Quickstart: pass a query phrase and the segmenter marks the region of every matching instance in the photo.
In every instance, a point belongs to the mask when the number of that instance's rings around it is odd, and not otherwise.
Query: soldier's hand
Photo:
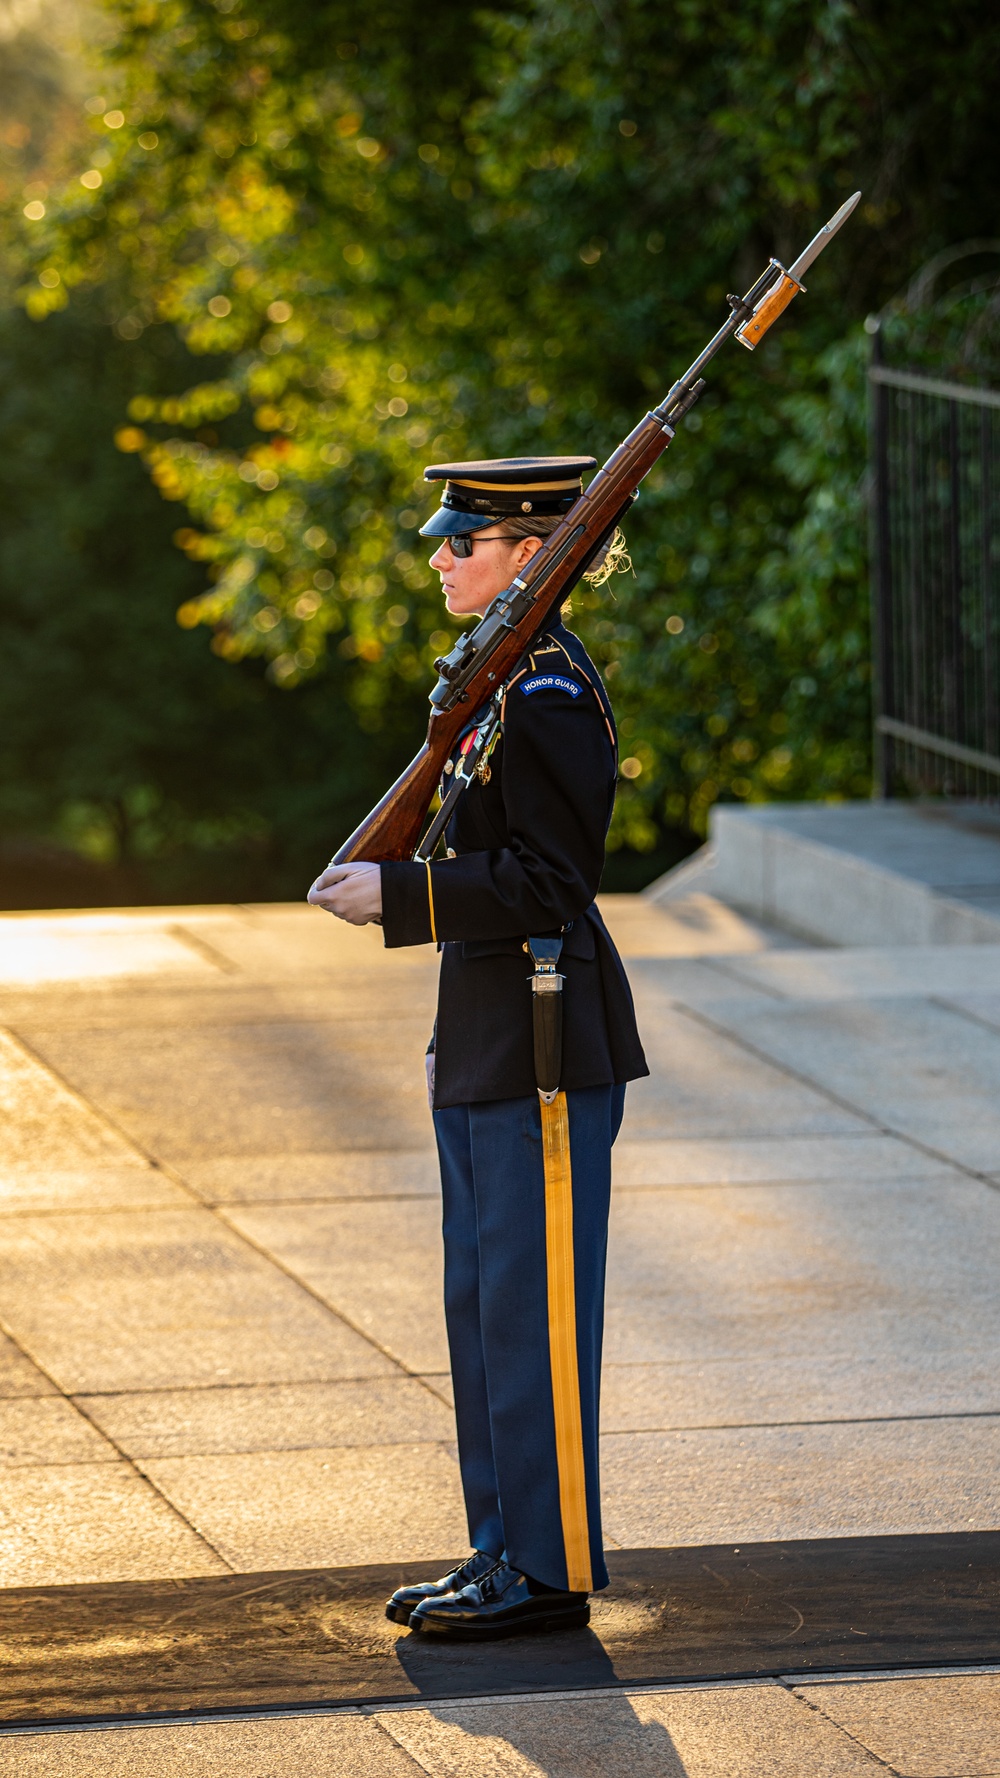
[[[429,1052],[425,1057],[425,1066],[429,1109],[433,1112],[434,1108],[435,1062],[435,1052]]]
[[[308,903],[321,907],[349,923],[359,925],[381,921],[382,909],[381,875],[379,865],[370,863],[348,863],[328,866],[314,882],[308,893]]]

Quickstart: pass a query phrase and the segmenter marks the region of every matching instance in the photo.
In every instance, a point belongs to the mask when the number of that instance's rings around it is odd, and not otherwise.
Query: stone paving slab
[[[605,1352],[608,1363],[709,1358],[876,1357],[891,1371],[897,1354],[1000,1353],[1000,1301],[995,1284],[1000,1261],[1000,1195],[977,1180],[882,1182],[876,1190],[854,1180],[790,1187],[768,1185],[618,1193],[613,1201]]]
[[[427,1137],[427,1110],[422,1061],[428,1034],[427,1020],[397,1017],[391,1025],[370,1020],[333,1023],[277,1021],[259,1025],[195,1027],[185,1030],[181,1042],[175,1029],[130,1027],[96,1033],[35,1032],[32,1039],[39,1054],[147,1152],[180,1165],[189,1157],[266,1153],[282,1148],[307,1152],[376,1145],[390,1105],[394,1135],[401,1146],[419,1147]]]
[[[376,969],[315,970],[263,982],[249,976],[219,970],[193,983],[179,985],[168,976],[136,980],[100,979],[79,984],[23,985],[13,990],[0,983],[0,1022],[33,1042],[36,1032],[118,1032],[124,1027],[137,1027],[140,1031],[208,1026],[224,1027],[273,1023],[328,1023],[345,1018],[383,1022],[398,1015],[402,1004],[414,1021],[432,1026],[436,1001],[437,963],[426,961],[422,970],[398,971],[390,960],[397,953],[385,952],[386,962]],[[721,978],[730,993],[742,991],[745,998],[770,999],[775,997],[741,985],[737,977]]]
[[[734,1773],[766,1774],[771,1778],[874,1778],[882,1770],[874,1759],[817,1712],[804,1717],[797,1700],[778,1684],[749,1687],[625,1694],[611,1699],[534,1700],[514,1704],[498,1701],[381,1713],[376,1718],[427,1773],[444,1778],[567,1778],[733,1778]]]
[[[728,972],[754,985],[793,999],[862,999],[946,995],[951,999],[966,993],[988,993],[1000,998],[1000,947],[973,944],[883,947],[878,949],[799,950],[729,958]]]
[[[947,1008],[965,1015],[977,1023],[981,1023],[994,1030],[1000,1032],[1000,993],[967,992],[963,993],[954,992],[949,990],[939,998]]]
[[[426,1710],[363,1712],[240,1723],[201,1723],[107,1732],[20,1735],[0,1741],[0,1776],[14,1778],[171,1778],[182,1769],[186,1778],[215,1778],[221,1770],[240,1778],[294,1772],[296,1778],[417,1778],[528,1778],[719,1778],[752,1771],[759,1778],[872,1778],[886,1769],[841,1731],[778,1684],[628,1693],[609,1698],[580,1695],[558,1700],[522,1700]]]
[[[869,1134],[870,1126],[860,1117],[835,1105],[825,1093],[791,1078],[783,1068],[753,1054],[723,1031],[709,1030],[682,1011],[648,1005],[639,990],[636,997],[644,1048],[652,1075],[630,1084],[624,1133],[631,1140],[652,1137],[717,1137],[721,1131],[743,1137]],[[741,1028],[753,1030],[776,1016],[755,1007],[741,1018]]]
[[[283,916],[284,942],[278,949],[269,934],[257,934],[253,942],[262,966],[246,955],[240,964],[218,951],[218,964],[180,983],[170,971],[139,977],[94,976],[73,983],[45,978],[8,982],[0,974],[0,1021],[18,1028],[116,1029],[124,1022],[148,1026],[196,1023],[253,1023],[271,1017],[327,1020],[345,1016],[381,1019],[398,1012],[402,997],[414,1017],[433,1019],[438,971],[437,958],[428,948],[385,950],[369,935],[363,946],[341,956],[325,947],[320,953],[302,920],[314,920],[314,910],[289,911]],[[673,950],[675,928],[672,911],[655,908],[640,897],[602,898],[602,907],[635,984],[668,1005],[674,1000],[695,1005],[729,997],[752,1002],[781,996],[772,986],[750,980],[736,965],[746,952],[758,953],[763,940],[758,934],[732,952],[680,955]],[[217,949],[226,933],[215,926],[202,942]],[[303,965],[301,937],[311,938]],[[771,934],[769,944],[790,945]],[[622,905],[609,911],[608,899]]]
[[[289,976],[346,970],[381,971],[387,962],[396,975],[410,976],[433,969],[434,958],[429,948],[409,947],[386,953],[380,928],[372,926],[356,928],[337,921],[323,911],[304,904],[259,904],[238,909],[199,910],[173,909],[173,927],[240,974],[258,981],[286,981]]]
[[[213,965],[170,929],[170,922],[160,911],[118,910],[111,912],[4,916],[0,924],[0,981],[7,983],[72,983],[110,977],[175,976],[198,980],[211,972]]]
[[[139,1461],[137,1467],[177,1509],[180,1516],[197,1527],[230,1566],[239,1570],[337,1566],[422,1559],[438,1563],[443,1552],[466,1552],[468,1536],[455,1448],[439,1444],[373,1445],[338,1447]]]
[[[189,1524],[126,1462],[88,1462],[6,1469],[0,1499],[0,1588],[44,1587],[67,1582],[83,1585],[158,1576],[207,1575],[226,1571],[227,1565]]]
[[[629,1140],[627,1136],[620,1137],[613,1151],[613,1179],[618,1190],[675,1186],[784,1183],[802,1184],[849,1179],[875,1188],[883,1181],[928,1178],[953,1181],[963,1176],[949,1163],[923,1153],[892,1136],[862,1133],[847,1136],[793,1137],[726,1137]]]
[[[958,1531],[1000,1523],[1000,1418],[950,1419],[716,1429],[606,1436],[602,1442],[602,1471],[607,1529],[621,1546],[761,1542],[782,1538],[849,1537]]]
[[[600,896],[601,912],[620,954],[631,963],[650,958],[676,959],[751,954],[793,942],[756,922],[713,897],[699,892],[656,906],[644,895],[610,894]]]
[[[724,1025],[768,1058],[818,1082],[885,1128],[899,1131],[961,1165],[977,1170],[994,1170],[1000,1151],[1000,1036],[932,1001],[863,1001],[801,1002],[776,1010],[750,1012],[727,1009]]]
[[[0,1778],[180,1778],[268,1778],[342,1778],[421,1778],[421,1770],[374,1718],[353,1712],[321,1717],[230,1723],[203,1723],[100,1733],[25,1735],[0,1740]]]
[[[963,1778],[995,1778],[1000,1771],[1000,1673],[900,1677],[890,1681],[862,1680],[796,1688],[799,1696],[824,1718],[864,1746],[902,1778],[941,1778],[941,1774],[961,1774]]]
[[[905,1336],[888,1351],[857,1350],[849,1356],[833,1356],[814,1349],[782,1357],[699,1358],[662,1363],[607,1363],[602,1382],[602,1425],[606,1433],[839,1421],[881,1420],[1000,1413],[1000,1369],[995,1348],[957,1345],[949,1352],[928,1351],[925,1344],[905,1350]],[[447,1379],[428,1378],[441,1391]]]
[[[883,1180],[926,1178],[955,1180],[963,1176],[958,1169],[891,1136],[861,1134],[848,1136],[717,1139],[709,1138],[619,1139],[613,1154],[613,1178],[617,1189],[652,1187],[781,1182],[795,1184],[848,1178],[874,1186]],[[352,1198],[426,1197],[441,1200],[436,1149],[430,1145],[420,1149],[349,1149],[314,1154],[228,1155],[183,1161],[183,1182],[206,1203],[218,1205],[331,1202]],[[152,1195],[164,1191],[163,1203],[185,1201],[163,1174],[149,1169],[133,1187],[140,1203],[161,1201]],[[56,1200],[62,1186],[49,1188],[56,1207],[76,1207]]]
[[[249,1237],[360,1331],[379,1341],[379,1346],[413,1374],[446,1369],[449,1363],[442,1301],[443,1279],[440,1199],[436,1198],[346,1202],[334,1205],[230,1207],[224,1214],[233,1228]]]
[[[45,1396],[39,1399],[0,1400],[0,1469],[51,1464],[79,1464],[117,1461],[118,1452],[73,1405],[60,1396]]]
[[[38,1397],[58,1393],[55,1384],[26,1357],[12,1340],[6,1334],[0,1334],[0,1399],[23,1397]]]
[[[386,1375],[392,1368],[376,1350],[202,1208],[183,1211],[9,1219],[0,1254],[0,1291],[8,1330],[67,1393],[237,1382],[264,1382]]]
[[[411,1445],[454,1440],[454,1418],[439,1389],[399,1375],[345,1381],[290,1385],[244,1386],[78,1397],[80,1407],[131,1459],[263,1451],[270,1452],[321,1447]],[[408,1456],[402,1451],[396,1461],[405,1464]],[[0,1403],[0,1429],[5,1423]],[[3,1435],[0,1430],[0,1462]]]
[[[145,1166],[145,1161],[88,1106],[80,1101],[35,1057],[7,1033],[0,1031],[0,1181],[8,1169],[19,1171],[28,1165],[40,1172],[49,1168],[72,1170],[102,1164]]]
[[[295,1773],[295,1778],[417,1778],[538,1778],[744,1778],[874,1778],[888,1769],[904,1778],[997,1778],[997,1675],[962,1674],[850,1682],[847,1686],[790,1686],[776,1682],[692,1686],[477,1701],[457,1705],[419,1706],[236,1722],[201,1722],[118,1731],[26,1734],[0,1739],[1,1778],[127,1778],[214,1778],[221,1771],[245,1778]]]
[[[427,1196],[440,1200],[440,1181],[436,1149],[429,1145],[421,1149],[343,1150],[314,1154],[282,1154],[216,1157],[184,1162],[183,1179],[206,1203],[221,1205],[306,1201],[333,1202],[350,1198]]]
[[[190,1204],[190,1194],[168,1177],[160,1168],[144,1164],[138,1156],[136,1165],[102,1165],[68,1170],[59,1168],[45,1169],[27,1162],[4,1168],[0,1177],[0,1218],[55,1212],[187,1208]]]
[[[705,959],[689,958],[679,959],[659,956],[628,959],[628,973],[634,992],[641,1000],[644,1008],[669,1008],[678,1005],[711,1007],[716,1002],[732,999],[751,1006],[782,998],[772,987],[749,980],[732,968],[733,957],[719,955]]]

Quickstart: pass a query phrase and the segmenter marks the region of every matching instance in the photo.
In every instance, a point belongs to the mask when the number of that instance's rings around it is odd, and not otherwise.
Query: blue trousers
[[[601,1528],[598,1443],[599,1398],[612,1146],[622,1121],[624,1085],[569,1091],[547,1109],[536,1096],[443,1108],[433,1113],[442,1175],[446,1314],[455,1395],[460,1464],[472,1546],[508,1559],[513,1567],[552,1587],[588,1591],[608,1585]]]

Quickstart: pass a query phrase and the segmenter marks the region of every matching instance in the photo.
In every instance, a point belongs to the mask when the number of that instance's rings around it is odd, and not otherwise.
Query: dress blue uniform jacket
[[[579,639],[559,622],[541,637],[508,684],[501,738],[490,756],[488,781],[474,782],[461,799],[445,836],[454,857],[423,863],[386,863],[381,866],[384,944],[391,947],[441,941],[443,951],[436,1032],[435,1108],[533,1095],[536,1087],[533,1065],[531,967],[523,945],[527,935],[563,935],[563,1090],[620,1084],[648,1073],[626,974],[594,901],[599,885],[617,775],[617,745],[613,717],[605,688]]]

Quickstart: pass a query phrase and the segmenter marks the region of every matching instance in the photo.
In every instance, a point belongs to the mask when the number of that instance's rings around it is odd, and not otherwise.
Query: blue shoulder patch
[[[526,696],[540,689],[553,689],[566,692],[574,699],[579,696],[582,688],[578,683],[564,676],[551,673],[539,673],[521,682],[520,689]]]

